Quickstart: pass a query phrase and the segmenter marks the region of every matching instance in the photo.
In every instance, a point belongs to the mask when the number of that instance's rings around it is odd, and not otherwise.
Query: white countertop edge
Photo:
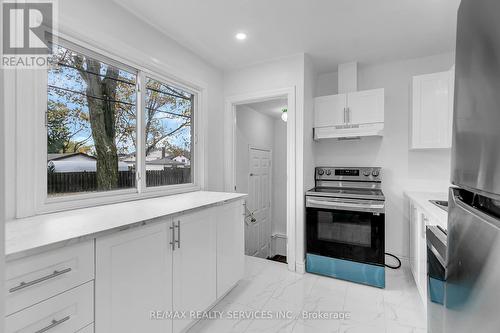
[[[131,201],[113,204],[42,215],[9,221],[5,225],[5,259],[9,261],[58,247],[64,246],[133,227],[156,222],[158,218],[164,218],[169,216],[183,214],[190,211],[214,206],[239,200],[247,196],[247,194],[204,191],[191,192],[154,198]]]
[[[440,192],[410,191],[404,191],[405,195],[411,200],[415,202],[415,203],[431,216],[428,216],[438,221],[441,227],[447,227],[448,213],[444,210],[431,203],[429,200],[441,200],[448,201],[448,193],[444,192]]]

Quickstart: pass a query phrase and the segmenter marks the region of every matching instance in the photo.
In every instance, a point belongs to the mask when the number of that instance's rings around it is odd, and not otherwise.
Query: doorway
[[[288,104],[287,97],[282,97],[235,105],[235,188],[237,192],[247,193],[245,220],[245,254],[251,256],[287,263],[287,203],[286,199],[287,187],[287,120]]]

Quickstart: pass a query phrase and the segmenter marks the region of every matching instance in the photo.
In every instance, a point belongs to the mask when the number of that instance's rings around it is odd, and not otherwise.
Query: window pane
[[[136,115],[136,74],[124,70],[60,46],[54,45],[54,54],[51,59],[51,67],[48,71],[47,138],[47,172],[48,178],[47,191],[49,196],[61,196],[86,192],[108,191],[135,187]]]
[[[193,119],[194,95],[179,89],[147,77],[146,82],[145,117],[146,157],[146,182],[148,187],[178,184],[191,183],[193,166],[192,153]]]

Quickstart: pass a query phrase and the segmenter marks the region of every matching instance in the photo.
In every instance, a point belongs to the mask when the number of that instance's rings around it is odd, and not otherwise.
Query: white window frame
[[[47,191],[47,176],[46,172],[47,156],[47,132],[45,115],[47,108],[47,92],[48,76],[46,70],[16,71],[16,154],[16,216],[20,218],[41,214],[155,197],[195,191],[204,189],[205,149],[205,133],[204,129],[206,109],[206,85],[182,78],[156,65],[124,59],[117,55],[119,50],[110,53],[94,45],[84,42],[82,38],[75,38],[58,32],[56,44],[93,57],[122,69],[137,73],[137,109],[136,188],[77,194],[61,197],[49,197]],[[192,169],[192,183],[152,187],[146,187],[144,155],[144,122],[145,80],[146,76],[194,94],[193,132],[192,136],[193,146],[191,165]]]

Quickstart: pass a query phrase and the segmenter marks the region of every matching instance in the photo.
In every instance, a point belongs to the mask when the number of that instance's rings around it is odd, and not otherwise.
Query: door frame
[[[270,156],[271,168],[269,176],[268,196],[270,205],[269,210],[269,223],[272,223],[273,204],[272,195],[272,183],[273,177],[272,177],[274,164],[272,160],[273,156],[273,150],[270,148],[261,147],[253,145],[248,145],[248,150],[249,162],[250,164],[250,160],[251,150],[257,150],[262,151],[269,152]],[[268,254],[271,254],[271,237],[270,237],[268,250]],[[248,188],[250,188],[250,173],[248,176]],[[271,227],[271,235],[269,236],[272,236],[272,224]]]
[[[286,232],[287,238],[287,258],[288,268],[291,272],[296,270],[296,255],[295,251],[296,243],[296,216],[295,212],[296,174],[296,121],[297,117],[296,110],[296,93],[295,85],[291,87],[250,93],[226,97],[225,102],[224,125],[224,190],[228,192],[235,192],[236,174],[235,170],[236,146],[235,142],[236,134],[236,106],[239,105],[270,100],[286,96],[288,105],[287,110],[288,117],[287,122],[287,188],[286,192],[287,200],[287,228]]]

